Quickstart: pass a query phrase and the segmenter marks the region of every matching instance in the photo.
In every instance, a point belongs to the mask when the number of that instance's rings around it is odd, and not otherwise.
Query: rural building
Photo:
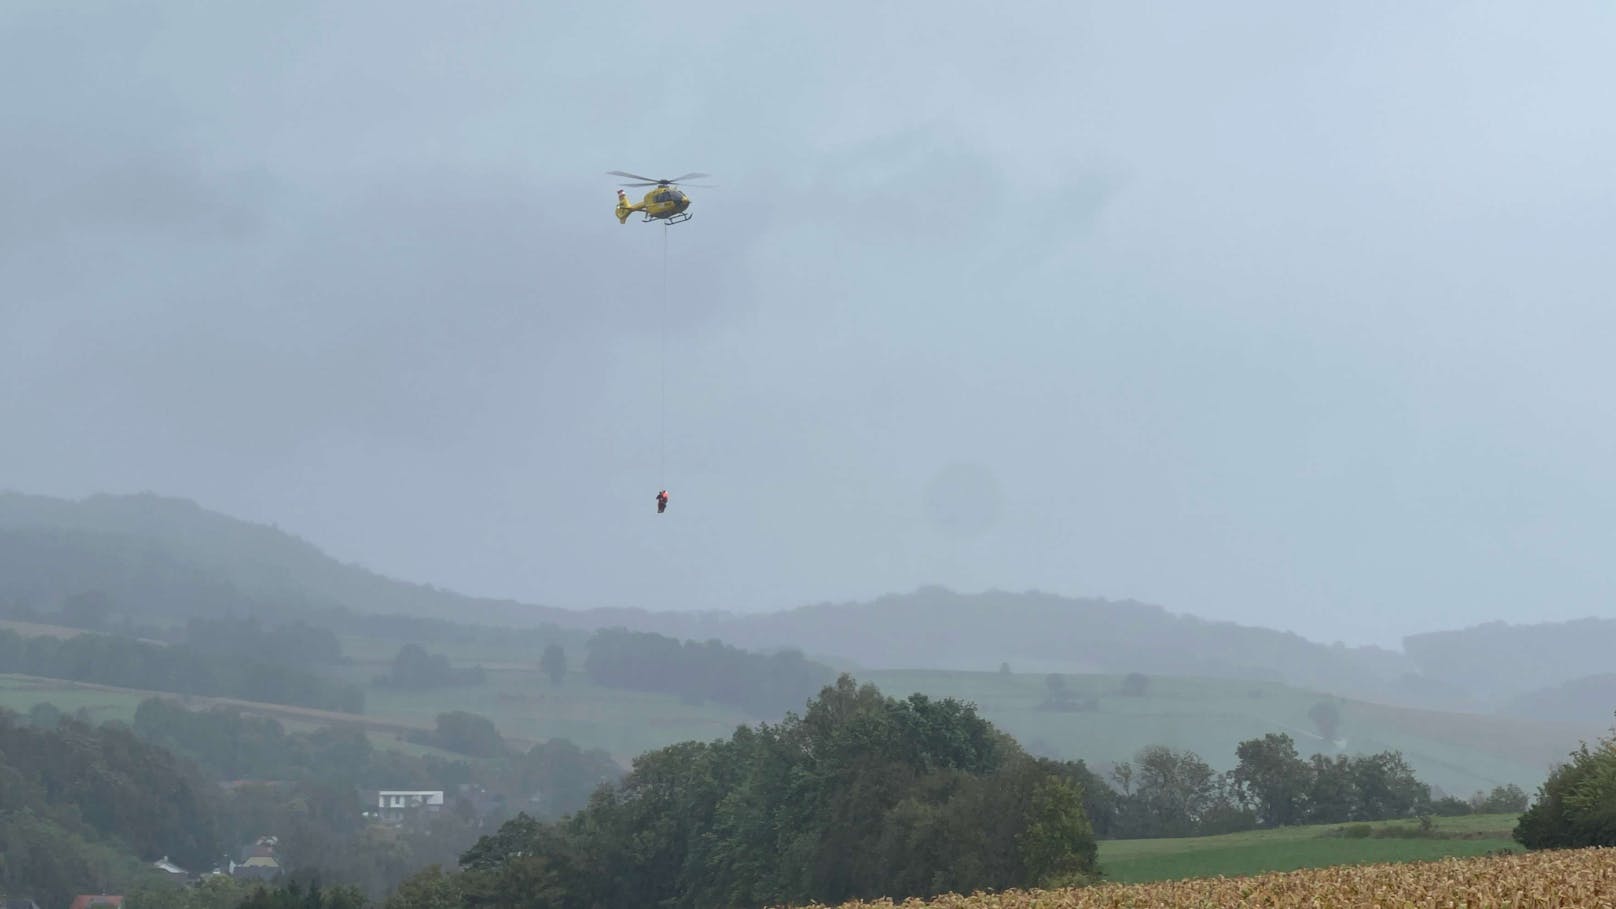
[[[265,836],[257,839],[254,843],[243,848],[240,855],[240,861],[231,861],[228,873],[235,879],[244,880],[269,881],[279,876],[283,870],[274,851],[278,841],[274,836]]]
[[[374,802],[374,816],[384,824],[400,824],[442,811],[445,804],[445,796],[443,790],[377,790]]]
[[[166,855],[159,860],[153,863],[154,867],[168,875],[170,879],[181,880],[189,879],[191,877],[190,872],[172,863]]]

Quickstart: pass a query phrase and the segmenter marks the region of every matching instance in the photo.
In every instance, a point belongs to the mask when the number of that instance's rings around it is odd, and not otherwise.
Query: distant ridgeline
[[[1509,709],[1514,700],[1542,689],[1551,702],[1560,697],[1550,688],[1611,670],[1605,655],[1616,650],[1616,619],[1525,626],[1495,624],[1408,637],[1402,653],[1373,647],[1330,646],[1271,629],[1210,621],[1139,602],[998,591],[964,594],[932,587],[861,603],[820,604],[763,614],[605,609],[573,610],[476,597],[388,578],[327,556],[311,544],[283,531],[210,512],[186,500],[149,495],[99,495],[76,501],[3,492],[0,496],[0,615],[58,622],[69,601],[99,592],[102,613],[127,628],[150,622],[170,627],[190,619],[253,616],[282,624],[300,621],[341,633],[363,634],[382,627],[432,641],[488,634],[531,635],[541,648],[564,630],[574,636],[609,627],[766,652],[788,649],[875,669],[925,668],[985,671],[1007,662],[1021,672],[1130,673],[1270,680],[1346,696],[1438,709]],[[614,670],[603,676],[624,687],[639,685]],[[721,695],[695,686],[685,693],[720,701]]]
[[[1612,672],[1616,667],[1611,655],[1616,652],[1616,619],[1587,618],[1573,621],[1522,625],[1494,622],[1469,628],[1412,635],[1404,639],[1405,652],[1425,672],[1495,700],[1517,696]],[[1604,711],[1607,715],[1616,702],[1609,703]]]
[[[836,679],[832,668],[809,660],[796,650],[767,654],[753,653],[713,640],[700,643],[618,628],[602,630],[589,639],[584,671],[598,685],[642,691],[676,694],[689,701],[710,701],[739,708],[758,718],[773,719],[799,708],[821,688]]]
[[[202,615],[272,613],[287,619],[340,608],[365,613],[388,613],[528,626],[572,614],[565,610],[464,595],[387,578],[356,565],[339,562],[309,543],[274,527],[247,522],[203,509],[189,500],[151,495],[94,495],[78,501],[0,492],[0,604],[48,610],[60,598],[92,588],[116,593],[117,607],[138,614],[180,619]]]

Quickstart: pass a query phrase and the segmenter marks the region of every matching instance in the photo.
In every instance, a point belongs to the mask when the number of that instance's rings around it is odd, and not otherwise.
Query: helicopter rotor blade
[[[627,187],[645,187],[663,185],[661,182],[642,182],[640,183],[626,183],[620,184],[620,186]]]
[[[655,185],[662,182],[649,177],[621,171],[607,171],[608,175],[620,176],[642,181],[646,181],[650,185]]]
[[[668,182],[678,183],[686,179],[710,177],[712,175],[699,172],[691,172],[675,178]]]

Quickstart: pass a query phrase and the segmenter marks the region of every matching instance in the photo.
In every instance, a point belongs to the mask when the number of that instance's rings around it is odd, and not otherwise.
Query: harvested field
[[[950,895],[924,900],[856,902],[841,904],[839,909],[1106,909],[1261,907],[1314,907],[1318,909],[1358,909],[1362,907],[1460,907],[1467,909],[1521,909],[1528,907],[1599,909],[1616,908],[1616,848],[1597,848],[1443,860],[1434,862],[1344,866],[1234,878],[1210,878],[1146,884],[1111,884],[1067,890],[1008,891],[1000,894]]]

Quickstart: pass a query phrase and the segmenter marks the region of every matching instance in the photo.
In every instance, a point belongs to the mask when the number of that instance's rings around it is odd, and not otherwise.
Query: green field
[[[1099,861],[1107,878],[1124,884],[1197,877],[1232,876],[1348,864],[1431,860],[1445,857],[1480,855],[1505,849],[1521,849],[1509,836],[1518,816],[1510,814],[1435,819],[1435,829],[1440,836],[1428,838],[1377,837],[1354,839],[1330,835],[1345,825],[1306,826],[1203,837],[1101,841]],[[1374,827],[1415,827],[1414,821],[1376,823]]]
[[[378,672],[385,671],[387,665],[405,644],[414,643],[433,653],[444,653],[457,665],[470,665],[478,663],[488,666],[512,664],[536,665],[544,648],[535,645],[530,637],[524,634],[508,638],[483,639],[479,641],[463,641],[448,637],[430,640],[417,637],[372,637],[353,635],[338,635],[344,656],[354,661],[375,664]],[[558,630],[553,636],[544,638],[545,643],[556,643],[562,645],[573,668],[580,668],[586,652],[585,645],[592,633],[572,630]]]
[[[974,702],[985,717],[1034,752],[1102,765],[1128,760],[1152,743],[1193,750],[1219,770],[1232,769],[1237,743],[1275,731],[1290,733],[1302,754],[1370,753],[1383,750],[1401,750],[1422,780],[1461,798],[1509,782],[1531,791],[1578,742],[1604,732],[1495,716],[1437,713],[1340,700],[1341,722],[1337,741],[1322,740],[1307,713],[1324,695],[1273,682],[1154,677],[1143,697],[1122,696],[1120,675],[1065,675],[1074,700],[1093,699],[1095,710],[1068,712],[1040,709],[1047,693],[1045,674],[915,670],[860,672],[858,677],[899,698],[915,691]],[[426,645],[428,649],[449,654],[455,666],[484,665],[489,681],[481,686],[406,693],[369,684],[385,670],[402,641],[343,641],[353,663],[344,673],[353,682],[367,685],[367,714],[427,726],[439,712],[460,708],[490,717],[509,739],[531,742],[556,737],[607,750],[624,763],[642,752],[682,741],[723,738],[755,718],[723,705],[686,703],[674,695],[601,688],[590,683],[581,671],[582,648],[568,643],[571,670],[565,684],[557,687],[539,672],[532,648],[456,644]]]
[[[0,708],[25,713],[38,703],[50,703],[68,715],[83,709],[92,723],[99,723],[111,720],[132,723],[136,707],[148,696],[142,693],[100,689],[75,685],[70,682],[58,682],[21,676],[0,674]]]
[[[584,648],[578,643],[563,640],[571,669],[560,686],[538,669],[539,654],[525,646],[420,642],[428,651],[447,654],[456,668],[484,666],[486,683],[411,692],[374,684],[376,677],[385,675],[404,640],[342,638],[344,654],[351,662],[338,675],[365,688],[367,716],[430,727],[438,714],[454,710],[470,711],[490,718],[505,738],[519,744],[563,737],[582,747],[604,749],[625,766],[639,754],[682,741],[728,738],[738,726],[755,720],[738,710],[721,705],[685,703],[678,696],[607,688],[593,684],[581,670]]]
[[[984,716],[1035,754],[1083,759],[1100,770],[1154,744],[1192,750],[1218,770],[1232,769],[1237,743],[1275,731],[1290,733],[1302,755],[1402,751],[1421,780],[1458,797],[1512,782],[1531,792],[1580,740],[1592,741],[1607,729],[1583,729],[1495,716],[1431,712],[1338,700],[1342,723],[1336,741],[1323,740],[1307,713],[1324,695],[1277,683],[1218,679],[1152,677],[1143,696],[1123,696],[1120,675],[1064,675],[1072,699],[1088,708],[1069,712],[1042,709],[1048,690],[1044,674],[909,670],[859,672],[858,677],[899,698],[914,692],[975,702]],[[585,748],[603,748],[625,765],[638,754],[682,741],[727,738],[737,727],[760,719],[720,704],[687,702],[675,695],[604,688],[590,683],[581,668],[585,651],[578,633],[562,636],[571,669],[563,685],[555,685],[537,667],[539,655],[529,641],[419,642],[430,651],[448,654],[455,667],[484,666],[488,681],[481,685],[406,692],[375,684],[406,639],[344,637],[342,643],[348,663],[331,673],[366,689],[366,718],[380,728],[377,743],[398,742],[400,731],[387,723],[430,729],[438,713],[461,709],[487,716],[515,746],[563,737]],[[0,707],[21,711],[46,700],[67,712],[85,708],[92,718],[130,720],[144,693],[110,691],[15,678],[0,680]],[[291,711],[284,711],[288,725],[299,723]]]
[[[1047,694],[1045,675],[913,670],[865,672],[859,676],[892,695],[916,691],[975,702],[983,716],[1034,752],[1101,765],[1129,760],[1145,745],[1157,744],[1194,751],[1217,770],[1233,769],[1237,743],[1272,732],[1289,733],[1301,755],[1401,751],[1420,779],[1460,797],[1511,782],[1531,792],[1581,740],[1593,741],[1605,729],[1585,729],[1489,715],[1440,713],[1337,700],[1341,718],[1337,742],[1322,740],[1307,713],[1324,695],[1277,683],[1218,679],[1152,677],[1144,697],[1121,695],[1121,675],[1065,675],[1066,686],[1075,700],[1094,699],[1094,709],[1068,712],[1039,709]]]

